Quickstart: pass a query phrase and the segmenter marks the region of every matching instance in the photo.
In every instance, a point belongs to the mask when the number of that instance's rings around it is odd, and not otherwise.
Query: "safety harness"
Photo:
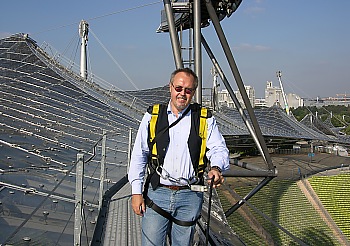
[[[149,186],[150,182],[154,190],[159,186],[160,176],[162,174],[163,168],[162,169],[167,147],[169,143],[169,129],[174,126],[191,110],[191,127],[188,145],[190,151],[191,159],[195,172],[197,178],[196,179],[195,185],[188,181],[187,184],[191,190],[200,191],[206,191],[198,189],[198,186],[204,184],[203,175],[208,161],[205,155],[206,151],[207,131],[207,118],[212,116],[210,111],[196,103],[190,104],[186,111],[175,121],[170,126],[168,122],[167,112],[167,105],[159,104],[154,105],[147,110],[152,115],[149,125],[149,148],[151,152],[148,167],[148,175],[146,179],[143,195],[146,205],[164,217],[178,225],[187,226],[191,226],[195,224],[199,217],[193,221],[182,221],[175,218],[169,213],[158,206],[147,196]]]

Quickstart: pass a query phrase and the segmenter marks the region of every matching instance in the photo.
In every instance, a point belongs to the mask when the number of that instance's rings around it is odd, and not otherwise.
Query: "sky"
[[[245,85],[254,86],[257,98],[263,97],[267,81],[272,81],[274,86],[279,86],[276,71],[282,71],[282,80],[285,93],[294,93],[304,98],[334,97],[338,94],[350,94],[350,33],[349,29],[350,19],[350,1],[340,0],[329,1],[323,0],[298,0],[294,1],[278,0],[243,0],[236,12],[221,22],[226,37]],[[169,33],[156,33],[160,20],[160,13],[163,8],[163,2],[154,0],[108,0],[98,1],[88,0],[82,1],[13,0],[3,2],[0,18],[0,39],[16,33],[26,33],[40,45],[47,43],[64,56],[79,62],[76,52],[79,40],[78,27],[80,21],[84,19],[89,23],[90,31],[88,45],[89,67],[93,73],[117,88],[128,90],[152,88],[167,85],[171,73],[175,68],[171,47]],[[212,24],[201,30],[223,69],[233,89],[237,89],[236,83],[230,70]],[[212,87],[211,64],[203,48],[203,87]],[[222,82],[219,89],[225,89]]]

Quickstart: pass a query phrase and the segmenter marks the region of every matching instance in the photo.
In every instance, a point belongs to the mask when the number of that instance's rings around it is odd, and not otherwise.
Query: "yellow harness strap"
[[[158,104],[157,104],[153,106],[152,113],[152,117],[151,117],[149,129],[150,129],[150,141],[152,142],[155,137],[157,119],[158,119],[160,105]],[[156,158],[157,154],[157,152],[156,143],[153,144],[152,153],[152,158]]]
[[[200,152],[198,170],[198,174],[204,172],[205,166],[204,162],[204,158],[206,150],[207,131],[208,126],[207,121],[208,112],[207,108],[201,108],[200,117],[199,132],[199,136],[202,140],[200,150]],[[152,112],[149,129],[150,129],[150,142],[152,142],[156,135],[156,124],[158,119],[160,106],[159,104],[155,104],[153,107]],[[155,159],[157,158],[157,150],[156,143],[154,143],[152,149],[152,158]]]
[[[204,172],[205,167],[204,162],[204,157],[206,150],[207,131],[208,126],[207,125],[207,108],[201,108],[200,118],[199,135],[202,139],[201,147],[200,152],[199,160],[198,173]]]

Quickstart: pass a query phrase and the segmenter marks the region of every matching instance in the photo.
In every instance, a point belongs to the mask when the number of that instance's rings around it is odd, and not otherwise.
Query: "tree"
[[[347,135],[350,135],[350,125],[348,125],[347,128],[345,128],[343,132]]]

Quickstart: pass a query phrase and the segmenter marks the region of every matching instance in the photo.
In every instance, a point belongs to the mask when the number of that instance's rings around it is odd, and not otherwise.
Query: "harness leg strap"
[[[159,214],[178,225],[183,226],[191,226],[195,225],[200,216],[193,221],[182,221],[175,218],[168,212],[164,210],[158,206],[147,196],[145,196],[145,203],[148,207],[152,209]]]

